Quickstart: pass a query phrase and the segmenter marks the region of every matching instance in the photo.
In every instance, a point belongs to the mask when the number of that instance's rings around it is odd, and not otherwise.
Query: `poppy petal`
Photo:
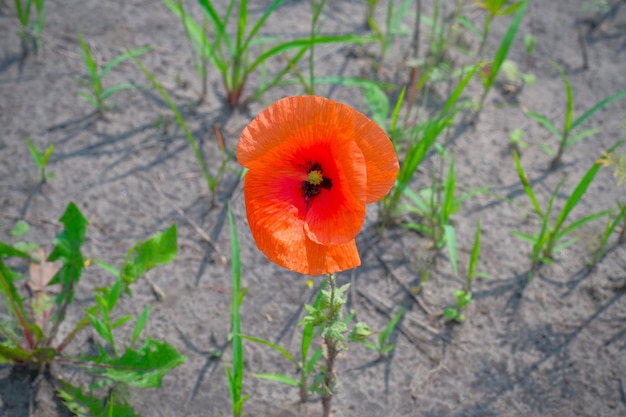
[[[354,131],[355,140],[365,158],[367,169],[367,198],[366,203],[372,203],[378,201],[387,194],[395,182],[399,169],[399,164],[395,153],[394,146],[385,133],[378,124],[370,120],[363,115],[359,113],[361,117],[355,118]]]
[[[321,245],[309,239],[304,230],[304,212],[306,208],[298,194],[300,185],[299,180],[273,180],[255,170],[251,170],[246,175],[244,181],[246,211],[252,234],[258,247],[271,261],[291,270],[305,274],[317,275],[349,269],[360,265],[360,260],[354,240],[338,245]]]
[[[321,143],[314,152],[310,152],[323,169],[323,175],[328,177],[332,182],[332,187],[328,190],[322,190],[316,197],[312,198],[306,214],[305,223],[305,231],[310,239],[317,243],[326,245],[335,244],[342,244],[354,239],[361,229],[365,219],[366,211],[366,188],[367,178],[365,160],[361,151],[354,142],[345,142],[333,141],[326,144]]]

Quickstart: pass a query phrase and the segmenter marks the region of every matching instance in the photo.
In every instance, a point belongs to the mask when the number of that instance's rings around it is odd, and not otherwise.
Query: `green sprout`
[[[46,172],[46,169],[49,158],[54,150],[54,145],[49,145],[47,149],[42,153],[33,143],[31,139],[27,136],[26,142],[31,155],[32,160],[36,165],[39,170],[40,178],[41,183],[45,183],[49,179],[54,179],[57,177],[52,173]]]
[[[123,83],[114,85],[108,88],[104,88],[103,83],[104,77],[113,69],[118,65],[129,58],[134,57],[152,50],[151,46],[136,49],[119,55],[111,60],[100,70],[96,62],[89,46],[81,34],[77,34],[83,53],[83,60],[89,76],[88,81],[80,80],[86,89],[78,94],[93,106],[101,117],[107,108],[105,105],[106,100],[119,91],[139,88],[135,84]]]

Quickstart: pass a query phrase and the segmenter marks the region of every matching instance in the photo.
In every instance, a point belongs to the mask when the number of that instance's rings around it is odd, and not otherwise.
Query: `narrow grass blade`
[[[277,8],[285,1],[283,0],[275,0],[270,6],[266,8],[264,13],[255,24],[252,28],[250,32],[243,43],[242,47],[244,50],[247,49],[250,43],[254,38],[267,19],[274,11]]]
[[[491,72],[488,81],[489,88],[491,87],[495,81],[501,66],[506,58],[517,33],[519,26],[525,14],[528,4],[528,0],[524,0],[519,8],[513,17],[509,27],[505,35],[502,40],[491,67]]]
[[[514,156],[517,169],[518,175],[522,183],[524,189],[526,193],[531,201],[536,212],[540,217],[543,217],[543,213],[541,209],[534,193],[530,184],[527,176],[524,171],[520,161],[518,153],[514,151]]]
[[[406,92],[406,87],[407,86],[403,87],[401,91],[397,101],[392,114],[391,123],[389,131],[389,132],[393,137],[393,133],[396,129],[397,122],[402,105],[404,101],[404,97]]]
[[[550,120],[546,117],[530,110],[527,114],[533,119],[543,126],[549,131],[559,140],[561,141],[562,135]]]
[[[293,357],[290,353],[283,348],[273,343],[263,339],[251,336],[245,335],[240,335],[243,339],[247,340],[267,346],[275,350],[280,353],[288,360],[297,367],[299,367],[298,363]]]
[[[450,255],[450,259],[455,275],[458,275],[458,265],[456,247],[456,236],[454,226],[447,224],[444,227],[444,232],[445,234],[447,247]]]
[[[609,215],[613,210],[604,210],[584,217],[570,224],[557,233],[555,235],[555,242],[561,239],[575,230],[596,219]]]
[[[400,308],[399,310],[390,321],[382,332],[379,333],[378,338],[380,348],[383,349],[385,344],[391,333],[401,318],[405,311],[404,308]]]
[[[118,84],[111,87],[107,89],[103,92],[101,96],[101,100],[105,100],[109,97],[115,93],[119,91],[132,89],[136,89],[140,88],[137,85],[128,83],[124,83],[122,84]]]
[[[111,60],[108,64],[104,66],[98,77],[101,80],[115,67],[132,56],[136,57],[142,54],[153,50],[153,46],[144,47],[128,51],[118,56]]]
[[[453,91],[443,108],[441,114],[444,115],[451,113],[470,80],[471,80],[475,73],[478,68],[478,65],[475,65],[470,71],[459,83]]]
[[[572,119],[573,115],[573,96],[572,92],[571,85],[567,76],[561,67],[555,62],[551,60],[551,64],[554,66],[561,76],[565,86],[566,92],[566,97],[567,101],[566,112],[563,131],[565,134],[571,130]]]
[[[512,231],[511,233],[515,236],[521,239],[534,245],[536,243],[537,239],[536,237],[519,231]]]
[[[479,257],[480,251],[481,226],[481,220],[479,219],[476,226],[475,237],[470,259],[468,270],[468,279],[471,282],[476,275],[476,272],[475,272]]]
[[[231,399],[234,408],[240,408],[242,403],[241,397],[243,385],[243,349],[241,333],[240,308],[241,278],[240,248],[234,220],[231,207],[229,201],[228,208],[228,217],[230,229],[231,241],[231,281],[232,289],[231,312],[232,352],[232,372],[230,381]]]
[[[299,381],[293,378],[280,374],[264,373],[259,374],[253,374],[253,376],[259,378],[279,382],[295,387],[299,387]]]
[[[616,93],[602,100],[596,104],[588,110],[582,115],[572,123],[571,128],[573,130],[596,112],[604,107],[609,104],[622,98],[626,97],[626,89]]]
[[[190,144],[193,150],[197,160],[200,165],[210,191],[213,192],[217,184],[217,180],[210,174],[195,139],[186,124],[181,114],[161,84],[157,81],[153,75],[136,57],[131,55],[131,58],[142,71],[161,95],[171,109],[184,132],[188,141]]]
[[[586,130],[580,132],[575,135],[568,138],[565,144],[565,147],[568,147],[585,138],[593,135],[600,132],[603,129],[599,128],[595,128]]]

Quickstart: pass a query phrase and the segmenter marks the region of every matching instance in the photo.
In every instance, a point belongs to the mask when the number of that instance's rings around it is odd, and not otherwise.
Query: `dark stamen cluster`
[[[330,190],[332,187],[332,180],[324,175],[322,181],[322,182],[316,185],[311,183],[307,180],[302,183],[302,189],[307,205],[311,199],[316,196],[320,194],[322,188],[323,189]],[[316,162],[309,166],[311,167],[307,171],[307,173],[311,173],[312,171],[316,171],[323,172],[320,164]]]

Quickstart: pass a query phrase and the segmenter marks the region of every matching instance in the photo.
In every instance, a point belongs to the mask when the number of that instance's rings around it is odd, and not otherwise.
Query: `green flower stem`
[[[329,417],[331,409],[331,401],[336,388],[336,377],[334,373],[334,362],[339,350],[337,346],[337,340],[329,335],[328,331],[324,338],[324,341],[327,349],[326,362],[326,369],[324,375],[324,384],[322,397],[323,417]],[[336,283],[334,274],[328,274],[327,279],[330,290],[329,310],[328,311],[327,324],[328,328],[332,327],[336,320],[336,301],[335,297]]]

